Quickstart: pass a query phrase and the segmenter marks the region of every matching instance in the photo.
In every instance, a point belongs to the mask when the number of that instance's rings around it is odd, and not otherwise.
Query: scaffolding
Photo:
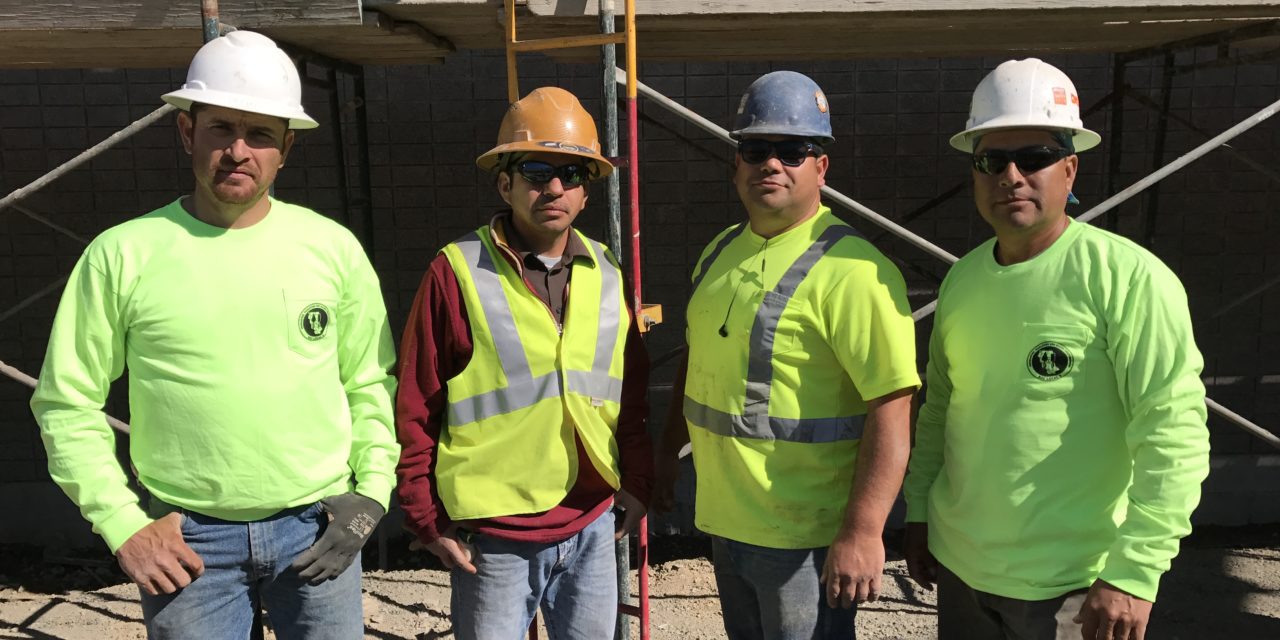
[[[1109,105],[1112,111],[1107,178],[1110,197],[1076,218],[1082,222],[1095,220],[1141,194],[1145,197],[1144,242],[1152,243],[1160,195],[1159,182],[1216,149],[1223,149],[1271,180],[1280,183],[1280,174],[1230,147],[1229,142],[1280,111],[1278,100],[1216,136],[1169,112],[1172,81],[1177,75],[1205,68],[1280,59],[1280,49],[1232,56],[1231,43],[1280,34],[1280,22],[1267,22],[1136,51],[1114,54],[1113,90],[1089,111]],[[605,63],[604,88],[606,115],[605,154],[618,157],[617,104],[615,86],[624,85],[628,127],[628,154],[619,164],[627,169],[629,185],[629,232],[625,257],[621,227],[618,171],[610,177],[609,246],[625,263],[633,284],[635,312],[645,330],[660,320],[660,312],[642,304],[639,200],[638,103],[639,95],[732,146],[733,142],[726,130],[638,80],[635,44],[634,0],[626,0],[625,32],[614,34],[615,15],[612,0],[601,0],[601,34],[539,41],[517,40],[515,0],[505,0],[509,99],[519,99],[516,53],[570,46],[600,46]],[[302,73],[305,83],[329,91],[345,223],[372,250],[372,202],[366,116],[358,116],[355,139],[349,141],[342,130],[342,114],[361,111],[365,103],[364,68],[304,51],[290,50],[303,66],[314,65],[323,69],[323,80]],[[63,235],[85,244],[86,239],[19,203],[33,194],[171,113],[174,109],[166,104],[132,123],[30,183],[0,198],[0,213],[16,211]],[[1159,114],[1159,128],[1150,158],[1156,170],[1124,189],[1118,187],[1126,99]],[[948,265],[957,261],[957,256],[829,186],[823,188],[823,197]],[[1125,72],[1132,63],[1162,58],[1160,101],[1133,91],[1125,82]],[[1168,125],[1175,120],[1207,139],[1193,150],[1162,166]],[[1280,451],[1280,436],[1209,398],[1207,408],[1250,435]],[[642,638],[648,636],[647,561],[647,521],[642,521],[640,539],[640,605],[623,604],[620,610],[640,618]],[[0,313],[0,322],[10,319],[36,301],[60,290],[67,280],[64,276]],[[219,23],[216,0],[202,0],[202,30],[206,41],[227,29]],[[1215,45],[1220,53],[1214,60],[1177,64],[1179,51]],[[1280,277],[1263,282],[1216,312],[1215,318],[1280,283]],[[31,388],[36,379],[0,360],[0,373]],[[904,218],[908,221],[962,191],[962,186],[948,190]],[[350,181],[346,169],[352,164],[345,155],[351,145],[356,147],[357,179]],[[613,45],[626,45],[626,69],[617,69]],[[913,311],[913,318],[919,322],[936,309],[936,300]],[[350,85],[354,94],[350,102],[342,103],[338,88]],[[127,434],[129,425],[108,416],[112,428]],[[379,535],[379,558],[385,567],[386,539]],[[626,559],[627,551],[620,551],[620,567]],[[670,358],[670,354],[655,361],[660,363]]]

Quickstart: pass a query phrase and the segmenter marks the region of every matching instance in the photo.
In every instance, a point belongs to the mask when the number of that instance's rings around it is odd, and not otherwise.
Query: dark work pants
[[[1081,640],[1081,626],[1071,621],[1079,611],[1087,594],[1086,589],[1071,592],[1049,600],[1030,601],[1004,597],[973,589],[940,564],[938,570],[938,604],[939,640]]]

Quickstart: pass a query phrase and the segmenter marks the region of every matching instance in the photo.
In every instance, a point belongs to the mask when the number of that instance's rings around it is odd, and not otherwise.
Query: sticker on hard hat
[[[580,153],[592,153],[593,150],[577,145],[571,143],[556,141],[541,141],[537,143],[540,146],[551,148],[556,148],[565,151]]]
[[[1054,103],[1060,105],[1067,105],[1067,96],[1065,88],[1059,87],[1054,87],[1052,90],[1054,98]]]
[[[819,91],[815,91],[815,96],[816,102],[818,109],[821,113],[827,113],[828,109],[828,105],[827,100],[825,96],[821,90],[817,90]]]
[[[739,115],[743,114],[746,108],[749,98],[750,93],[748,92],[742,96],[736,114]]]

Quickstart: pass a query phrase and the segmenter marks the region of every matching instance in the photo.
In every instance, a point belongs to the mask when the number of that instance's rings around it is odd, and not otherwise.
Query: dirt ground
[[[1185,543],[1172,571],[1165,577],[1148,638],[1163,640],[1272,640],[1280,638],[1280,526],[1201,530]],[[135,587],[125,583],[109,557],[60,557],[31,548],[0,548],[0,638],[99,640],[145,638]],[[721,616],[705,540],[659,536],[652,543],[651,589],[652,638],[659,640],[722,638]],[[419,555],[392,553],[389,571],[366,570],[364,583],[367,638],[421,640],[450,638],[448,575]],[[934,597],[910,583],[891,535],[883,600],[863,607],[857,617],[858,637],[863,640],[936,638]],[[369,557],[366,566],[376,566],[376,558]]]

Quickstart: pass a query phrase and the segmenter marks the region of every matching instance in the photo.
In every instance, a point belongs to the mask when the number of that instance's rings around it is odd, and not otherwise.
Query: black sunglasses
[[[575,187],[587,183],[591,178],[593,172],[587,165],[576,163],[557,166],[540,160],[526,160],[517,163],[514,168],[523,177],[529,182],[536,185],[541,185],[549,182],[558,176],[565,187]]]
[[[1070,150],[1063,148],[1056,148],[1040,145],[1026,147],[1011,151],[995,149],[987,150],[973,154],[972,161],[974,169],[982,174],[993,175],[1003,173],[1011,162],[1017,167],[1020,173],[1025,174],[1035,173],[1073,154]]]
[[[820,156],[824,153],[822,147],[810,141],[802,140],[794,140],[772,141],[760,139],[746,139],[738,142],[738,152],[742,159],[749,164],[759,164],[767,161],[774,154],[784,166],[797,167],[804,163],[809,155]]]

